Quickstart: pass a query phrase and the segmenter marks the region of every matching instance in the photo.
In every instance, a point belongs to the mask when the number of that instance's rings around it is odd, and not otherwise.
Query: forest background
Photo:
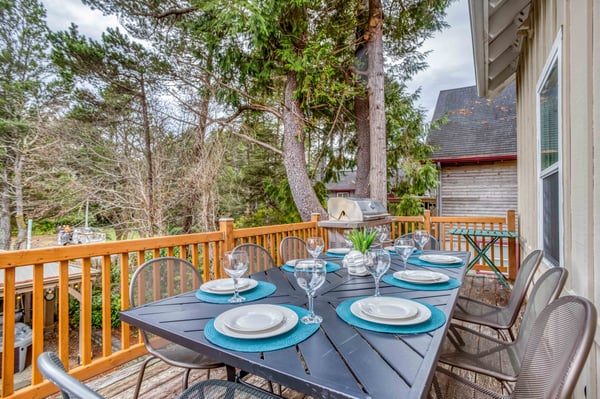
[[[45,22],[46,11],[38,0],[0,0],[0,249],[23,249],[27,219],[33,219],[36,232],[55,232],[58,225],[82,226],[86,204],[90,210],[89,225],[114,228],[116,238],[163,235],[215,230],[219,217],[233,217],[238,227],[298,222],[314,212],[324,213],[325,184],[338,179],[341,171],[357,170],[357,195],[385,199],[390,192],[403,199],[395,214],[415,214],[421,211],[417,197],[436,185],[436,168],[427,159],[433,149],[424,143],[430,127],[424,123],[425,111],[414,106],[419,94],[407,91],[406,82],[426,66],[424,53],[419,50],[424,40],[443,27],[447,0],[289,0],[174,1],[84,0],[85,4],[117,16],[126,32],[108,28],[99,41],[81,35],[74,24],[66,31],[50,32]]]

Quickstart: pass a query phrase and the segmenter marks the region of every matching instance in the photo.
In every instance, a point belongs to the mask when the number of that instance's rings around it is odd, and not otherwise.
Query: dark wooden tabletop
[[[308,339],[295,346],[270,352],[246,353],[227,350],[207,341],[203,332],[205,324],[214,317],[236,305],[211,304],[199,301],[191,292],[121,312],[121,320],[202,353],[224,363],[318,398],[364,398],[381,399],[426,397],[448,323],[436,330],[425,334],[403,335],[374,332],[351,326],[337,316],[335,309],[340,302],[353,297],[373,295],[374,283],[372,276],[349,276],[343,268],[337,272],[327,274],[327,281],[318,291],[315,301],[315,313],[324,317],[319,330]],[[256,279],[276,283],[277,291],[267,298],[249,303],[285,303],[306,307],[306,293],[296,285],[293,274],[276,268],[252,275]],[[420,300],[441,309],[449,320],[458,295],[458,289],[443,291],[416,291],[390,286],[381,282],[381,294]],[[465,266],[457,268],[432,268],[462,281]],[[452,252],[426,251],[433,253],[445,253],[460,257],[468,264],[469,252]],[[392,265],[388,273],[401,269],[400,257],[392,255]],[[341,259],[325,258],[340,263]]]

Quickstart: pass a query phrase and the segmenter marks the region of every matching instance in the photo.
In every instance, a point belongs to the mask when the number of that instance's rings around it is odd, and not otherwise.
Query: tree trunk
[[[356,121],[357,147],[356,162],[355,196],[359,198],[366,198],[370,197],[369,183],[370,161],[370,140],[369,117],[369,102],[367,96],[356,96],[354,100],[354,106]]]
[[[154,170],[152,156],[152,144],[151,139],[150,124],[145,92],[145,82],[142,74],[140,85],[141,89],[140,101],[141,100],[143,123],[144,140],[145,142],[144,153],[147,169],[145,193],[146,193],[146,209],[148,220],[148,229],[147,233],[150,237],[154,236],[155,230],[154,187]]]
[[[24,217],[23,196],[23,191],[22,172],[24,160],[23,155],[17,154],[15,159],[13,183],[15,194],[15,208],[16,214],[15,216],[18,229],[17,237],[13,247],[16,250],[22,249],[21,247],[26,240],[26,232],[27,228]]]
[[[304,141],[305,137],[304,132],[303,118],[304,114],[297,99],[293,96],[297,88],[297,79],[296,72],[290,71],[287,75],[284,97],[283,122],[284,128],[284,147],[283,162],[294,201],[303,221],[309,221],[311,217],[311,213],[320,213],[323,219],[327,219],[325,210],[319,201],[314,191],[312,183],[308,175],[304,149]]]
[[[10,214],[10,198],[9,187],[6,183],[8,176],[5,168],[3,177],[0,181],[0,250],[10,250],[11,235]]]
[[[370,197],[381,201],[385,207],[387,198],[387,173],[386,142],[386,124],[384,98],[384,68],[383,45],[383,14],[380,0],[369,0],[369,18],[368,69],[369,118],[371,135],[370,146],[371,163],[369,180],[370,184]]]

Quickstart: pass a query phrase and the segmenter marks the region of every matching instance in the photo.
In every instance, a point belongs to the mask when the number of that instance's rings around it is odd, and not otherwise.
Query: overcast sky
[[[474,85],[475,82],[467,0],[459,0],[453,2],[447,11],[447,21],[451,26],[425,42],[424,50],[432,50],[427,59],[429,67],[414,78],[409,87],[413,92],[420,86],[422,90],[419,105],[427,111],[427,120],[431,120],[439,91],[449,89]],[[98,39],[107,26],[119,26],[116,17],[104,16],[98,11],[92,11],[79,0],[42,0],[47,10],[47,22],[50,29],[54,31],[67,29],[72,22],[78,25],[80,33]]]

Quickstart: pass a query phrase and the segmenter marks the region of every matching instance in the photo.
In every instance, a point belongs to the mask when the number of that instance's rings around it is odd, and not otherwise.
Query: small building
[[[514,83],[493,99],[480,98],[477,94],[477,87],[473,86],[440,91],[436,105],[433,120],[446,116],[447,122],[436,129],[432,129],[428,138],[428,143],[436,148],[431,158],[439,167],[439,184],[436,207],[438,216],[452,216],[505,215],[507,211],[516,209],[518,204],[517,169],[516,112],[516,96]]]

